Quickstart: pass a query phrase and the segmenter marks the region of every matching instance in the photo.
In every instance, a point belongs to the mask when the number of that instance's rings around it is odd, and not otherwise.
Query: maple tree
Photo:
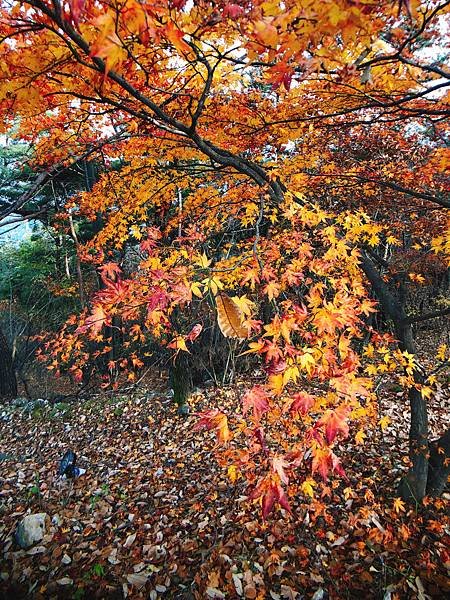
[[[372,261],[375,252],[397,247],[396,226],[412,227],[411,209],[422,212],[432,225],[422,243],[422,252],[435,251],[441,266],[449,255],[442,209],[450,206],[446,193],[444,143],[449,78],[439,46],[431,60],[424,48],[439,44],[448,9],[448,2],[302,1],[170,2],[5,0],[0,13],[1,109],[4,133],[17,122],[17,137],[34,145],[33,167],[41,170],[34,186],[3,209],[2,216],[20,209],[56,174],[82,160],[96,160],[102,171],[93,188],[72,198],[57,217],[69,229],[73,213],[94,221],[101,215],[103,225],[94,238],[78,248],[80,259],[98,268],[101,285],[82,314],[70,317],[59,337],[47,345],[51,368],[68,371],[80,382],[88,365],[100,366],[112,376],[122,370],[132,382],[155,344],[179,356],[201,341],[201,327],[215,323],[215,308],[228,315],[221,329],[238,339],[248,336],[239,353],[260,356],[266,378],[243,395],[243,415],[227,415],[215,408],[201,414],[200,425],[217,430],[218,442],[226,446],[219,458],[233,478],[245,476],[251,487],[250,497],[261,502],[265,517],[276,503],[289,512],[290,482],[300,477],[300,493],[312,494],[311,474],[326,480],[332,472],[345,478],[337,442],[350,435],[363,447],[365,428],[379,419],[373,382],[376,373],[404,369],[413,412],[420,414],[419,430],[412,435],[413,497],[422,500],[426,490],[427,473],[426,382],[415,365],[406,316],[399,308],[395,332],[401,347],[396,350],[393,337],[375,332],[368,322],[377,305],[369,295],[370,283],[383,307],[394,306]],[[371,365],[366,366],[358,349],[367,334],[370,338]],[[133,266],[127,265],[127,251],[136,253]],[[399,222],[392,224],[392,204]]]

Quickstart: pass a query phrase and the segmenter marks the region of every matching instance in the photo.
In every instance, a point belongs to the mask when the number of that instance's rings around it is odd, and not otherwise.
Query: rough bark
[[[430,443],[430,450],[427,485],[427,495],[434,496],[440,496],[444,491],[447,486],[450,473],[450,429],[448,429],[441,438]]]
[[[2,331],[0,329],[0,400],[11,399],[17,397],[17,384],[16,375],[13,366],[12,354],[7,341]]]
[[[186,404],[187,400],[193,389],[193,384],[192,373],[187,355],[182,351],[176,358],[174,362],[171,366],[169,375],[171,388],[173,389],[174,395],[174,402],[179,406]]]
[[[409,451],[412,464],[410,471],[400,484],[398,492],[403,499],[410,501],[420,502],[427,493],[428,465],[428,418],[426,401],[417,389],[411,387],[408,393],[411,413],[409,440]],[[371,284],[384,312],[393,322],[400,349],[415,355],[417,350],[415,345],[412,326],[400,301],[393,295],[368,256],[363,256],[361,266]],[[420,385],[424,383],[424,376],[417,367],[413,372],[414,382]]]

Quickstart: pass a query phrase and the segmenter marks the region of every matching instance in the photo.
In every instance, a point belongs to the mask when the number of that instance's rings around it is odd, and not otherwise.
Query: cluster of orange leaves
[[[303,494],[313,495],[313,476],[344,475],[336,444],[354,432],[356,444],[364,445],[365,429],[377,420],[373,377],[404,367],[404,383],[412,386],[413,357],[392,350],[392,341],[369,330],[367,320],[376,307],[358,263],[362,248],[395,248],[400,245],[394,227],[414,221],[404,206],[394,221],[381,193],[373,174],[389,186],[400,172],[404,187],[416,186],[418,169],[424,184],[445,190],[443,152],[424,147],[410,154],[415,139],[405,124],[390,132],[383,119],[396,102],[415,89],[424,72],[407,56],[403,62],[392,56],[394,47],[408,47],[410,31],[419,28],[430,8],[416,0],[405,3],[377,2],[278,0],[193,1],[77,0],[53,4],[44,0],[28,0],[0,9],[0,33],[5,41],[0,47],[0,109],[5,133],[19,117],[18,136],[35,144],[35,165],[68,164],[87,153],[104,167],[95,187],[71,200],[70,211],[93,222],[101,214],[102,228],[80,251],[80,257],[99,272],[101,285],[82,314],[71,317],[59,335],[48,343],[43,353],[56,373],[65,370],[80,382],[86,369],[107,366],[106,385],[121,371],[133,382],[156,346],[169,353],[189,352],[202,330],[216,321],[216,304],[219,310],[219,324],[246,341],[239,351],[259,357],[264,381],[243,394],[243,410],[230,428],[228,416],[214,408],[200,416],[200,425],[216,431],[232,481],[244,474],[252,487],[250,497],[261,502],[265,517],[276,503],[289,511],[288,485],[291,478],[301,477]],[[425,251],[448,254],[448,237],[441,219],[422,236]],[[373,336],[362,357],[355,349],[367,333]],[[370,134],[366,130],[366,118],[380,109],[379,121],[374,117]],[[417,98],[416,115],[427,108],[428,98]],[[221,318],[234,307],[239,311],[239,320]],[[421,284],[420,274],[412,269],[410,280]],[[440,73],[428,70],[430,87]],[[431,18],[430,35],[436,35],[436,24]],[[118,334],[122,353],[114,354]],[[388,29],[392,46],[383,40]],[[187,315],[180,325],[179,312]]]

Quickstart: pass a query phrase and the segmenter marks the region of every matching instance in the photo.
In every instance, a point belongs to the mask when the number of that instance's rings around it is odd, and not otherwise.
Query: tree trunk
[[[185,404],[193,388],[192,373],[188,358],[185,352],[181,351],[175,359],[170,368],[169,374],[170,384],[174,393],[174,401],[179,407]]]
[[[75,248],[75,259],[77,276],[79,291],[79,296],[81,308],[84,309],[86,305],[86,301],[84,289],[83,274],[82,276],[81,262],[79,256],[79,243],[77,235],[75,229],[73,219],[71,214],[69,212],[69,219],[71,236],[74,242]]]
[[[427,493],[428,465],[428,418],[426,401],[415,387],[411,387],[408,393],[411,412],[409,439],[409,452],[412,466],[409,472],[401,482],[398,491],[400,495],[404,500],[420,502]],[[400,349],[411,354],[416,354],[416,348],[411,324],[401,303],[392,293],[368,257],[363,255],[361,265],[385,313],[393,322]],[[416,384],[422,385],[424,381],[423,373],[416,367],[413,372],[413,377]]]
[[[428,495],[433,496],[440,496],[444,491],[448,483],[450,472],[450,429],[448,429],[442,437],[430,443],[430,450],[427,486],[426,490]]]
[[[13,364],[11,352],[7,341],[2,331],[0,329],[0,400],[11,399],[17,397],[17,382]]]

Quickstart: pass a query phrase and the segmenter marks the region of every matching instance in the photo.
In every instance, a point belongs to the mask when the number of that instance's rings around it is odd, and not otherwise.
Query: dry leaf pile
[[[239,479],[233,484],[214,458],[214,433],[194,430],[195,413],[183,420],[162,390],[155,392],[138,391],[131,396],[100,396],[27,415],[19,409],[4,410],[0,443],[1,461],[0,524],[1,553],[0,582],[3,598],[162,598],[179,599],[230,598],[285,599],[320,598],[443,598],[450,590],[448,579],[450,537],[445,498],[414,510],[395,501],[394,480],[406,466],[405,457],[392,451],[394,437],[406,441],[408,411],[398,410],[404,401],[392,392],[384,392],[384,410],[392,413],[392,423],[382,437],[380,431],[367,438],[364,449],[346,446],[344,458],[349,481],[335,480],[325,487],[318,484],[314,500],[299,494],[291,500],[293,515],[277,511],[264,523],[259,506],[248,504],[245,482]],[[42,542],[28,550],[19,550],[12,535],[19,520],[28,513],[46,512],[53,522]],[[227,390],[205,390],[190,399],[193,413],[219,405],[231,413],[237,413],[243,385]],[[59,481],[56,474],[59,460],[68,447],[75,449],[87,473],[73,482]],[[442,396],[434,414],[439,414]]]

